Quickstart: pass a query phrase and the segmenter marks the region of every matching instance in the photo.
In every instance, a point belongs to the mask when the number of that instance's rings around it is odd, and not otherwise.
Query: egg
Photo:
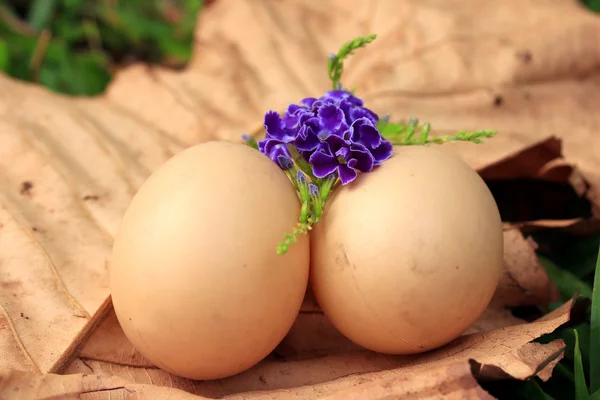
[[[423,352],[448,343],[465,331],[482,313],[490,301],[498,282],[503,261],[503,230],[498,208],[492,195],[481,177],[461,160],[437,148],[418,146],[396,147],[393,156],[371,172],[362,174],[353,182],[336,190],[329,201],[324,216],[311,235],[311,285],[317,300],[326,315],[337,329],[350,340],[370,350],[392,354],[411,354]]]
[[[115,312],[126,336],[140,353],[163,370],[190,379],[215,379],[234,375],[258,363],[274,349],[289,331],[299,311],[308,282],[309,264],[309,242],[307,236],[300,236],[285,255],[276,254],[277,244],[297,223],[301,207],[298,198],[287,177],[275,163],[256,150],[241,144],[215,141],[193,146],[176,155],[149,177],[136,194],[124,215],[114,242],[110,271],[110,286]]]

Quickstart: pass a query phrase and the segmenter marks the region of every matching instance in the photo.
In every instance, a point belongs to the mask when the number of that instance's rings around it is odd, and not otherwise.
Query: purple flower
[[[365,107],[363,101],[346,90],[330,90],[319,98],[308,97],[301,100],[299,104],[290,104],[283,116],[273,111],[266,113],[264,121],[267,136],[259,144],[259,150],[278,163],[281,157],[291,157],[286,145],[293,145],[302,157],[310,163],[314,174],[320,178],[332,175],[339,176],[344,185],[356,179],[357,171],[367,172],[392,156],[392,144],[382,137],[377,128],[378,115]]]
[[[367,172],[371,171],[374,165],[374,159],[366,147],[358,143],[354,143],[339,136],[331,135],[326,142],[321,145],[319,149],[310,156],[309,161],[313,168],[314,175],[319,178],[324,178],[336,172],[343,185],[350,183],[357,177],[357,170],[363,172]]]
[[[272,140],[269,144],[269,150],[267,153],[265,150],[265,141],[261,141],[259,144],[259,149],[262,153],[266,155],[279,165],[282,166],[280,162],[280,156],[291,160],[291,155],[286,145],[281,143],[274,143]]]
[[[352,142],[361,144],[367,148],[368,148],[374,159],[374,165],[379,165],[392,156],[393,148],[392,143],[384,139],[369,118],[360,118],[355,120],[350,128],[350,136]]]
[[[286,144],[294,142],[298,135],[297,130],[291,129],[286,127],[282,119],[278,113],[274,111],[270,111],[265,114],[264,120],[264,124],[266,131],[266,138],[259,142],[259,150],[264,154],[268,155],[273,161],[278,162],[277,156],[284,154],[289,157],[289,152],[287,151]]]

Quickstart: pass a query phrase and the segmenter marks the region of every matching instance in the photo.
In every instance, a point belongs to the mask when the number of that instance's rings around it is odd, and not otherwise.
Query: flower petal
[[[306,125],[302,125],[299,132],[298,136],[294,142],[294,144],[298,150],[305,151],[310,151],[316,149],[320,142],[313,130],[310,126]]]
[[[346,90],[332,90],[327,92],[324,97],[334,99],[339,101],[344,100],[349,102],[355,106],[363,106],[363,101],[359,98],[355,96],[350,92]]]
[[[283,119],[284,124],[286,128],[295,128],[299,122],[300,116],[307,112],[306,108],[295,104],[290,104],[288,107]]]
[[[308,97],[301,100],[301,103],[307,107],[308,108],[312,108],[314,103],[317,99],[312,97]]]
[[[283,143],[281,140],[273,138],[267,138],[260,142],[259,143],[259,149],[262,153],[268,155],[266,156],[270,156],[271,152],[272,152],[274,147],[282,144]]]
[[[361,118],[354,121],[352,125],[353,129],[352,136],[351,140],[355,142],[360,143],[367,147],[371,148],[375,148],[380,145],[381,141],[381,135],[379,131],[374,127],[371,121],[367,118]]]
[[[283,122],[279,114],[275,111],[268,111],[264,117],[264,126],[266,130],[267,135],[273,137],[280,138],[281,133],[282,135]]]
[[[333,155],[334,154],[337,153],[340,148],[350,145],[344,140],[345,139],[336,135],[330,135],[326,138],[325,142],[328,146]]]
[[[345,146],[344,146],[335,152],[335,156],[341,157],[348,162],[350,158],[350,151],[349,147]]]
[[[348,165],[362,172],[370,172],[375,164],[374,158],[370,152],[362,149],[358,149],[353,146],[351,150],[350,156],[352,163],[348,162]]]
[[[343,90],[330,90],[325,93],[324,97],[333,98],[331,99],[341,100],[347,97],[348,93],[347,91]]]
[[[344,100],[341,100],[339,104],[340,109],[341,109],[345,116],[345,121],[347,125],[351,125],[353,121],[352,117],[351,116],[352,110],[354,106],[349,102]]]
[[[380,165],[384,161],[390,158],[393,154],[393,146],[390,141],[386,140],[382,140],[380,145],[376,148],[370,150],[370,152],[373,156],[375,161],[375,165]]]
[[[370,120],[373,124],[376,124],[379,119],[378,115],[369,109],[364,107],[355,107],[350,110],[350,116],[353,121],[358,119],[361,118],[366,118]]]
[[[258,142],[259,151],[264,154],[266,154],[265,150],[265,146],[269,140],[271,140],[270,138],[266,138]]]
[[[319,119],[321,128],[329,131],[333,131],[337,130],[344,121],[345,117],[341,109],[337,106],[333,104],[328,104],[320,108],[318,114]]]
[[[292,158],[286,146],[282,144],[278,144],[278,145],[273,146],[270,152],[269,151],[269,156],[272,160],[277,161],[278,161],[279,156],[283,156],[288,158]]]
[[[307,161],[309,160],[312,155],[316,150],[317,149],[309,151],[299,150],[299,152],[303,158]]]
[[[264,120],[264,124],[267,134],[269,137],[278,139],[286,143],[293,141],[297,135],[297,133],[294,129],[285,128],[283,121],[280,115],[275,111],[270,111],[265,114]]]
[[[343,185],[345,185],[353,181],[357,176],[357,172],[352,168],[346,165],[339,165],[338,170],[339,177]]]
[[[323,178],[329,175],[335,171],[338,166],[337,159],[333,156],[324,153],[320,151],[317,151],[310,156],[309,162],[313,168],[313,172],[316,177]]]

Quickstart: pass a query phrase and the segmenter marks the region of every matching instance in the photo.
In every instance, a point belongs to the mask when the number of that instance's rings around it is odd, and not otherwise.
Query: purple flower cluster
[[[356,179],[357,171],[368,172],[392,156],[392,143],[382,137],[376,126],[379,118],[375,113],[363,106],[363,101],[347,91],[341,90],[327,91],[321,98],[304,98],[300,105],[290,104],[282,118],[276,111],[269,111],[263,119],[266,130],[266,138],[258,143],[260,151],[269,157],[283,168],[290,156],[287,145],[293,145],[303,157],[309,162],[316,177],[321,178],[336,174],[344,185]]]

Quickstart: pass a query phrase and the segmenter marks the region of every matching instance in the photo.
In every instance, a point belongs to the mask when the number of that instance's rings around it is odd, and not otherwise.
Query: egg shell
[[[360,175],[355,181],[336,190],[326,207],[325,215],[311,235],[311,285],[320,306],[336,328],[352,341],[374,351],[393,354],[412,354],[432,349],[447,343],[459,336],[479,317],[489,303],[499,280],[503,259],[503,230],[498,208],[487,186],[477,173],[457,157],[433,147],[407,146],[395,148],[393,156],[371,172]]]
[[[286,335],[298,314],[308,282],[309,262],[309,242],[307,236],[300,236],[285,255],[276,254],[277,243],[298,223],[300,203],[289,180],[277,165],[267,157],[245,145],[227,142],[207,142],[187,149],[168,161],[147,180],[135,196],[124,216],[114,244],[110,273],[111,294],[117,317],[127,337],[143,355],[164,370],[190,379],[214,379],[230,376],[250,368],[270,353]]]

